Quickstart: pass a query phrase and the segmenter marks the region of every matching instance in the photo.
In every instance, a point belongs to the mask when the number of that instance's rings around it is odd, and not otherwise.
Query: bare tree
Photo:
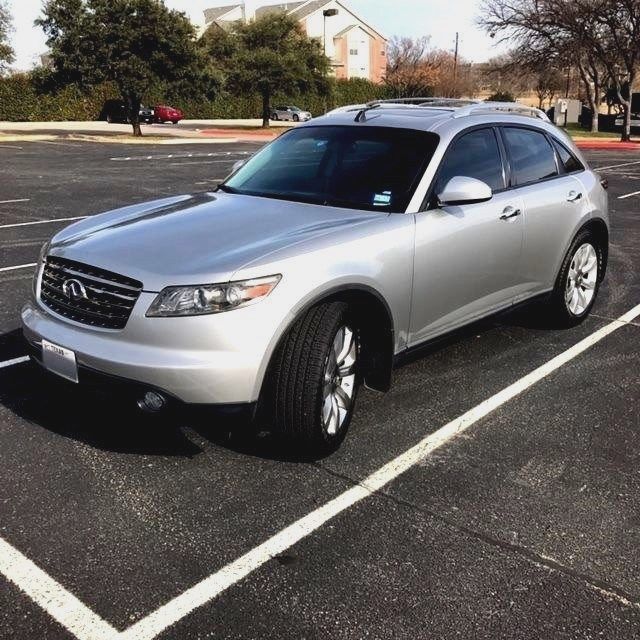
[[[630,136],[631,97],[625,98],[623,88],[625,81],[633,85],[640,62],[640,0],[484,0],[481,11],[480,24],[492,35],[503,34],[501,40],[510,40],[529,55],[550,60],[568,58],[578,69],[594,116],[592,128],[597,131],[599,106],[604,80],[609,79],[615,87],[625,111],[625,122],[621,139],[628,140]]]
[[[390,41],[388,51],[388,64],[385,82],[398,96],[409,97],[431,95],[435,84],[440,74],[440,62],[429,49],[429,37],[414,39],[403,37],[393,37]]]

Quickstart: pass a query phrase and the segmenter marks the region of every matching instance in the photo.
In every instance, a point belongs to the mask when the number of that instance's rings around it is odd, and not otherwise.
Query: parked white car
[[[309,111],[304,111],[298,107],[294,106],[278,106],[273,109],[271,119],[276,121],[280,120],[284,121],[305,122],[312,119],[312,115]]]

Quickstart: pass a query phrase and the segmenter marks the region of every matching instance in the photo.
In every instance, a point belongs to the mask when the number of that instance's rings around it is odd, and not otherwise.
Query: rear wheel
[[[293,117],[293,121],[295,122],[299,122],[300,119],[298,115],[296,114],[294,114]]]
[[[595,302],[598,293],[603,265],[603,252],[599,242],[590,231],[586,230],[578,234],[566,256],[559,274],[551,299],[552,310],[558,320],[566,326],[574,326],[580,323],[587,317]]]
[[[272,116],[272,120],[277,121],[279,120],[279,117],[277,113],[273,113]]]
[[[359,384],[359,338],[358,331],[345,303],[335,302],[317,305],[295,324],[278,351],[272,376],[272,415],[277,432],[311,455],[323,455],[336,449],[346,436],[352,417]]]

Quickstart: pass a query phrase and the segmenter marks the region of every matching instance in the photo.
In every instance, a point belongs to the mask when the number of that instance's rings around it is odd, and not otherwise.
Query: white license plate
[[[43,365],[50,371],[66,379],[76,383],[78,382],[78,372],[75,352],[42,339],[42,343]]]

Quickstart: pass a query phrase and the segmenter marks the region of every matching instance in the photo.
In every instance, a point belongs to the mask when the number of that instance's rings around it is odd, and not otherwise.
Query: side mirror
[[[247,160],[239,160],[234,163],[232,167],[231,174],[234,174],[241,168],[246,164]]]
[[[479,203],[489,201],[493,197],[492,189],[485,183],[474,178],[463,176],[459,176],[451,179],[437,196],[440,205],[458,205]]]

